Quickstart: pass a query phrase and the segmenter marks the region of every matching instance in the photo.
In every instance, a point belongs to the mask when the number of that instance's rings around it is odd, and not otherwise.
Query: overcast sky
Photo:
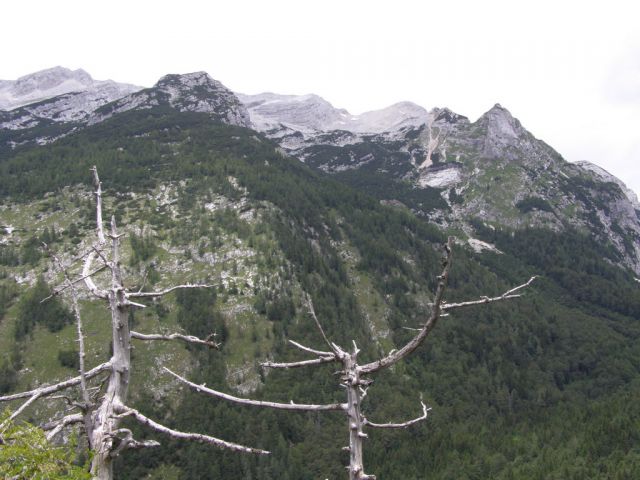
[[[352,113],[381,108],[406,99],[428,108],[445,106],[474,120],[495,103],[501,103],[535,135],[556,148],[568,161],[587,160],[604,167],[640,194],[640,8],[634,0],[582,1],[566,0],[544,1],[453,0],[431,1],[384,0],[262,1],[258,0],[208,1],[183,0],[171,2],[134,0],[101,2],[84,0],[11,0],[2,3],[0,22],[4,47],[0,64],[0,79],[10,79],[55,65],[84,69],[97,79],[108,79],[150,87],[163,74],[204,70],[236,92],[248,93],[271,92],[294,94],[315,93]]]

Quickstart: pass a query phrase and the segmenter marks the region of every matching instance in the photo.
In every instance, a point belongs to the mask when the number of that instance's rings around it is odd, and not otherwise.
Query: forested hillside
[[[214,329],[222,346],[220,352],[178,345],[139,346],[132,352],[137,362],[131,378],[133,406],[175,428],[209,434],[273,452],[269,457],[253,457],[170,440],[131,424],[137,438],[157,438],[163,445],[119,458],[116,478],[308,480],[345,478],[346,419],[338,412],[299,413],[257,410],[203,397],[181,387],[159,367],[165,366],[218,390],[282,402],[323,403],[343,401],[331,364],[302,370],[266,371],[258,366],[265,360],[290,361],[304,358],[286,342],[289,338],[320,349],[323,343],[303,299],[308,293],[329,339],[345,346],[355,339],[366,361],[405,343],[427,313],[441,266],[442,246],[449,232],[416,217],[404,206],[384,206],[366,191],[352,188],[281,153],[274,143],[252,130],[214,122],[206,115],[159,108],[127,112],[47,145],[0,152],[0,298],[0,394],[71,375],[75,367],[74,330],[65,300],[38,303],[62,279],[39,246],[43,240],[68,261],[90,243],[94,224],[89,168],[96,164],[105,187],[105,213],[114,215],[127,233],[125,253],[130,287],[191,282],[215,283],[216,288],[181,292],[156,302],[129,318],[139,329],[176,329],[204,337]],[[372,431],[365,447],[366,469],[381,479],[636,479],[640,473],[640,290],[632,273],[616,266],[616,250],[580,231],[489,229],[480,219],[474,222],[475,235],[500,250],[475,253],[462,241],[455,247],[447,297],[448,302],[499,294],[537,274],[541,277],[518,300],[454,311],[445,317],[417,353],[377,377],[363,406],[372,421],[401,421],[418,415],[420,396],[432,409],[427,420],[404,431]],[[83,297],[81,304],[94,365],[110,355],[105,310]],[[26,418],[38,421],[49,419],[63,402],[58,400],[31,409]],[[438,195],[423,189],[421,201],[439,201]],[[361,185],[374,189],[365,177]]]

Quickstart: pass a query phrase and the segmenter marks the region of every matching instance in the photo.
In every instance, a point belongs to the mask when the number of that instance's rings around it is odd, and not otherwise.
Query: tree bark
[[[110,235],[112,242],[111,273],[112,271],[111,288],[108,293],[109,306],[112,317],[112,336],[113,354],[111,360],[111,370],[107,390],[99,406],[93,414],[93,429],[90,439],[90,444],[94,452],[91,467],[91,473],[97,480],[111,480],[113,476],[113,458],[111,454],[114,447],[114,434],[118,428],[121,419],[117,417],[118,411],[126,402],[129,384],[131,363],[130,352],[130,335],[128,321],[130,307],[125,296],[119,257],[119,238],[116,225],[115,218],[112,218]]]
[[[345,373],[344,382],[347,392],[347,415],[349,430],[349,452],[350,460],[348,469],[349,473],[349,480],[359,480],[368,479],[375,480],[375,476],[364,473],[363,448],[363,440],[368,437],[364,432],[365,421],[361,411],[362,395],[361,391],[362,383],[358,366],[357,357],[359,351],[355,345],[353,353],[345,355],[342,358]]]

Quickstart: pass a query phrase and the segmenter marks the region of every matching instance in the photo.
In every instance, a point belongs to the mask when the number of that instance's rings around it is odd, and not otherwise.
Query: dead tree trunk
[[[363,451],[363,441],[367,436],[363,430],[365,424],[361,409],[362,397],[361,390],[363,387],[363,382],[360,377],[357,360],[358,350],[354,344],[354,349],[353,353],[345,355],[343,362],[343,366],[345,374],[343,385],[345,385],[347,392],[347,416],[349,428],[349,448],[348,446],[350,460],[349,467],[349,480],[371,479],[376,477],[365,474],[364,470]]]
[[[108,293],[109,308],[111,313],[113,354],[111,358],[111,364],[109,380],[106,392],[99,406],[93,414],[90,442],[94,452],[91,468],[92,475],[98,480],[108,480],[114,477],[112,466],[115,435],[120,422],[119,414],[126,401],[127,397],[131,367],[129,317],[130,305],[127,301],[123,284],[119,255],[119,237],[117,231],[115,219],[112,217],[110,236],[112,242],[111,273],[111,287]]]

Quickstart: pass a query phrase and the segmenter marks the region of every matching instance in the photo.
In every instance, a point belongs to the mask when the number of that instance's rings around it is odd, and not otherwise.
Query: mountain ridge
[[[524,228],[532,226],[563,230],[567,228],[579,228],[614,244],[625,264],[640,275],[640,214],[637,201],[621,181],[583,164],[571,164],[545,142],[536,138],[503,106],[497,103],[474,122],[446,108],[434,108],[430,111],[410,102],[401,102],[381,110],[352,115],[314,94],[298,96],[273,94],[237,95],[205,72],[164,75],[153,87],[137,90],[105,104],[106,99],[91,101],[84,92],[71,92],[6,112],[0,112],[0,142],[4,140],[8,156],[14,148],[31,143],[49,143],[70,133],[126,112],[159,109],[206,114],[210,120],[260,131],[291,155],[316,168],[377,196],[383,202],[399,202],[417,214],[448,228],[459,228],[473,240],[473,220],[479,218],[495,227]],[[62,71],[61,75],[86,83],[91,79],[84,71]]]
[[[65,94],[95,91],[97,95],[102,89],[114,92],[109,101],[115,100],[117,94],[122,96],[142,88],[134,85],[115,82],[111,80],[98,81],[93,79],[90,74],[81,69],[72,70],[57,66],[22,76],[15,80],[3,80],[0,84],[0,110],[10,110],[46,100]]]

